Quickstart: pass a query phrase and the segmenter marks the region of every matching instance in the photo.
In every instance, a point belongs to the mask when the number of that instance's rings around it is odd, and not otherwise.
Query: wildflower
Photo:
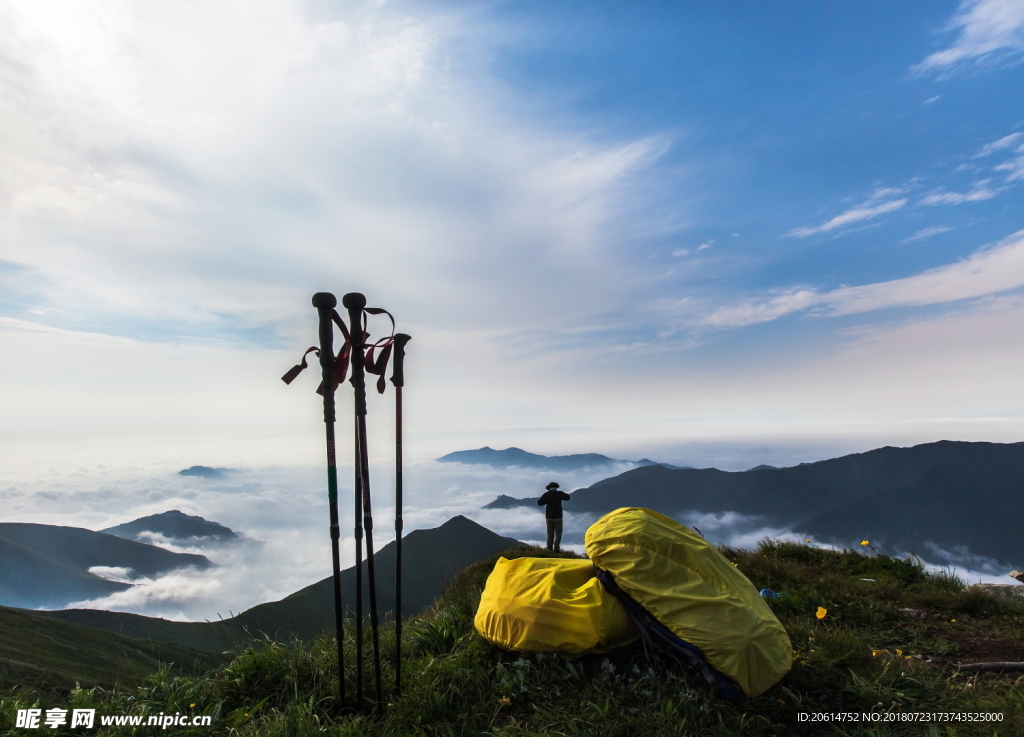
[[[733,563],[734,567],[738,567],[738,563]]]
[[[878,656],[884,652],[885,651],[880,649],[876,649],[872,651],[872,655],[873,657],[877,657]]]
[[[903,651],[900,649],[896,649],[895,651],[898,656],[903,656]]]
[[[807,543],[811,543],[811,539],[805,539],[806,544]]]
[[[511,705],[511,700],[507,697],[502,697],[503,698],[499,699],[499,705],[506,706]]]
[[[870,545],[870,541],[866,540],[862,540],[860,543],[861,546],[866,546]]]
[[[950,620],[952,624],[957,622],[957,618],[956,620],[955,618]]]
[[[194,703],[190,704],[190,708],[194,708],[196,705],[197,704]]]
[[[819,620],[824,619],[828,612],[826,608],[819,606],[816,612],[816,616]]]

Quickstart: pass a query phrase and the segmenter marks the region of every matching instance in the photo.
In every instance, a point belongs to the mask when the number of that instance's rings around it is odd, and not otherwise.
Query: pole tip
[[[312,305],[316,308],[334,308],[337,304],[337,299],[332,293],[324,292],[318,292],[312,296]]]
[[[411,339],[410,335],[402,333],[396,333],[394,336],[394,343],[399,346],[403,346]]]
[[[343,298],[342,303],[345,308],[349,310],[356,309],[363,309],[366,305],[366,299],[363,294],[356,292],[346,294]]]

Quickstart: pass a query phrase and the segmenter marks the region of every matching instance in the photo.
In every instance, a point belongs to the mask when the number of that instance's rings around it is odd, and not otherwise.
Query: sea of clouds
[[[237,541],[192,540],[185,543],[152,535],[147,541],[177,552],[203,554],[217,565],[207,570],[181,569],[152,579],[138,577],[129,569],[99,566],[91,571],[107,579],[136,584],[131,589],[69,606],[123,611],[183,621],[213,620],[239,613],[256,604],[279,599],[330,575],[331,565],[325,471],[322,465],[240,468],[217,479],[181,475],[176,468],[105,467],[59,472],[54,469],[0,488],[0,496],[6,507],[5,521],[27,521],[97,530],[173,509],[224,524],[242,535]],[[543,544],[546,529],[541,508],[482,509],[500,494],[518,498],[539,496],[548,482],[556,479],[564,490],[574,490],[636,467],[630,462],[563,473],[420,460],[404,468],[404,531],[433,528],[461,514],[497,533],[531,543]],[[730,512],[712,514],[661,510],[701,532],[710,542],[750,549],[765,537],[802,543],[804,536],[790,530],[767,525],[763,519]],[[961,550],[947,550],[934,546],[919,553],[930,567],[947,569],[967,581],[1009,582],[999,564]],[[394,539],[394,467],[379,463],[371,469],[375,549]],[[352,468],[339,468],[343,569],[354,563]],[[567,502],[563,546],[582,552],[583,534],[598,515],[573,513]]]

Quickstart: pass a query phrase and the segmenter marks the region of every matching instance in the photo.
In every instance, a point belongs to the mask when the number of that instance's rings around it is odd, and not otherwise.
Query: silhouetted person
[[[546,487],[547,491],[538,499],[538,505],[546,505],[545,513],[547,525],[547,549],[559,552],[563,526],[563,519],[562,501],[570,500],[570,495],[559,490],[559,483],[551,482]]]

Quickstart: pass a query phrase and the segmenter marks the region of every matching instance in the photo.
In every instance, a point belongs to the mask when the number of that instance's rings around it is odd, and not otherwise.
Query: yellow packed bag
[[[640,635],[620,603],[606,591],[596,578],[593,564],[588,560],[549,558],[521,558],[509,560],[502,557],[497,562],[486,583],[474,621],[475,629],[488,641],[504,649],[521,652],[542,651],[571,655],[611,649],[629,643]]]
[[[623,600],[633,610],[637,604],[650,615],[667,630],[662,638],[667,645],[681,652],[686,645],[700,649],[698,654],[711,668],[735,682],[750,698],[759,695],[783,677],[791,668],[792,650],[786,631],[746,576],[702,537],[672,519],[646,508],[621,508],[604,516],[590,527],[585,536],[586,551],[603,580],[610,574],[609,589],[619,589],[634,601]]]

